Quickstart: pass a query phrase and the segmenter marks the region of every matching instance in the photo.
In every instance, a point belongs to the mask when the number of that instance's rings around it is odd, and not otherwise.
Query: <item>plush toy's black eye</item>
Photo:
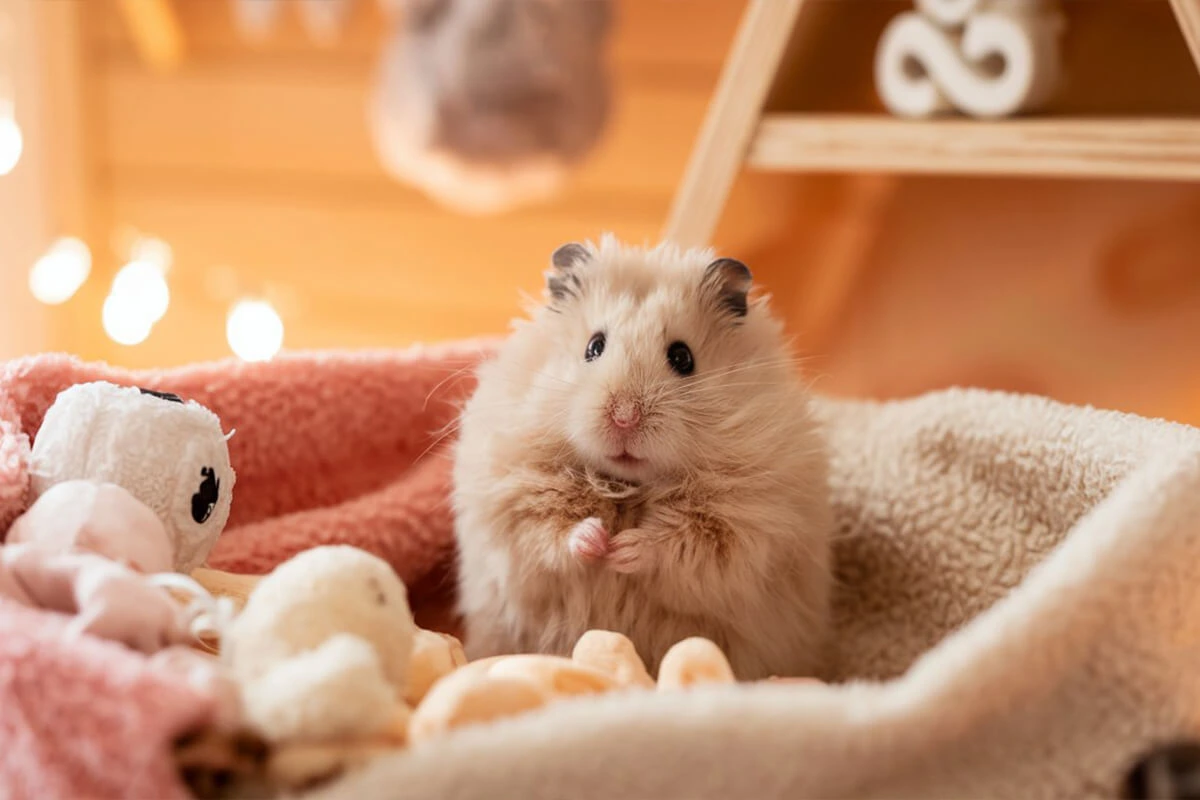
[[[138,387],[141,394],[153,396],[170,402],[183,404],[182,398],[176,394],[172,393],[157,391]]]
[[[202,481],[197,492],[192,497],[192,505],[191,512],[193,520],[198,524],[202,524],[208,520],[212,513],[219,498],[219,479],[216,478],[214,469],[209,467],[201,467],[201,473]]]
[[[691,375],[694,370],[694,361],[692,353],[687,345],[682,342],[677,341],[669,345],[667,352],[667,360],[673,370],[681,376]]]
[[[585,360],[590,362],[599,357],[604,352],[606,341],[605,333],[596,333],[591,338],[588,343],[585,353]]]

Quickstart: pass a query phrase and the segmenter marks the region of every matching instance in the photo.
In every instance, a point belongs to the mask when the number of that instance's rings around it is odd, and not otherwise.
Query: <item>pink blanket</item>
[[[235,434],[229,444],[238,479],[230,523],[209,560],[210,567],[238,572],[262,573],[301,550],[322,544],[349,543],[388,559],[408,586],[420,623],[447,630],[453,544],[448,496],[450,469],[444,450],[460,402],[473,386],[472,367],[492,350],[492,342],[480,341],[399,352],[287,355],[265,364],[223,362],[162,371],[125,371],[53,354],[19,360],[0,367],[0,532],[28,506],[27,454],[46,410],[61,390],[76,383],[101,380],[173,392],[209,406]],[[152,670],[140,656],[114,645],[90,639],[67,643],[60,638],[62,619],[5,603],[0,606],[0,739],[6,750],[0,762],[0,785],[9,797],[175,797],[184,793],[169,762],[170,741],[212,714],[212,703],[180,682]]]

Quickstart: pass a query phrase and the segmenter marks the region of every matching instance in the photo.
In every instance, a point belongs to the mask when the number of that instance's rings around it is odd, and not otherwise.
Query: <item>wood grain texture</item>
[[[747,7],[698,136],[664,230],[664,237],[684,246],[708,245],[736,178],[742,167],[746,147],[749,143],[802,5],[802,0],[752,0]]]
[[[917,174],[1030,175],[1175,180],[1200,180],[1200,118],[1081,118],[1077,119],[1025,118],[991,122],[953,118],[915,121],[874,115],[774,114],[764,118],[757,131],[747,160],[754,169],[784,171],[888,171]]]
[[[182,61],[184,54],[184,40],[183,33],[170,0],[119,0],[119,6],[134,42],[142,58],[155,69],[168,70],[175,67]]]
[[[1187,43],[1197,70],[1200,71],[1200,0],[1170,0],[1172,8],[1178,21],[1182,33]]]
[[[101,130],[113,169],[203,171],[266,175],[318,176],[348,182],[370,181],[378,187],[397,185],[383,172],[368,135],[365,110],[373,76],[367,65],[354,63],[330,70],[315,62],[259,64],[253,60],[231,59],[216,63],[192,60],[170,75],[157,75],[144,70],[137,61],[121,56],[111,59],[97,78],[106,110]],[[716,69],[654,77],[630,65],[617,65],[614,77],[618,95],[613,120],[597,150],[570,179],[573,190],[643,192],[669,198],[684,167],[688,149],[684,146],[701,122]]]
[[[366,104],[389,25],[373,1],[353,3],[341,38],[326,47],[312,42],[291,3],[285,5],[278,29],[260,41],[241,38],[225,0],[170,0],[187,38],[187,59],[168,74],[148,68],[116,2],[77,4],[84,19],[80,70],[86,90],[81,134],[92,157],[86,169],[96,262],[95,276],[74,301],[51,313],[67,333],[61,347],[134,367],[227,356],[223,322],[229,304],[237,296],[266,295],[284,315],[287,347],[370,347],[500,332],[519,311],[521,293],[539,292],[547,254],[566,238],[593,238],[608,230],[638,242],[656,241],[745,0],[689,0],[690,14],[680,15],[677,0],[616,0],[617,20],[610,52],[615,94],[613,119],[601,143],[554,201],[494,217],[460,217],[385,175],[372,149],[366,126]],[[171,309],[145,342],[132,348],[113,344],[100,331],[100,309],[113,275],[126,256],[118,241],[129,228],[163,238],[174,247]],[[788,205],[756,182],[741,208],[731,211],[727,240],[737,246],[784,227]]]

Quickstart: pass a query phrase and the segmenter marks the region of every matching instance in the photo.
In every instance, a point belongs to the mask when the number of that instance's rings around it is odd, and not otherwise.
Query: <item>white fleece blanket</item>
[[[613,800],[617,798],[1054,798],[1114,796],[1128,764],[1149,745],[1200,729],[1200,431],[1188,427],[1004,394],[955,390],[884,404],[821,401],[835,455],[832,479],[839,521],[836,673],[828,686],[760,685],[709,688],[684,694],[641,693],[565,703],[534,714],[471,730],[382,760],[309,795],[315,800],[377,797]]]

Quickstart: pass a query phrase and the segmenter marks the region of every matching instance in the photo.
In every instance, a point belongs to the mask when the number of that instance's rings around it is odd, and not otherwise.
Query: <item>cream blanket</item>
[[[1200,709],[1200,430],[1026,397],[956,390],[885,404],[821,401],[834,449],[833,484],[839,522],[836,674],[830,686],[761,685],[712,688],[685,694],[635,694],[569,702],[387,758],[310,795],[316,798],[596,798],[1011,798],[1113,796],[1129,762],[1150,744],[1197,731]]]

